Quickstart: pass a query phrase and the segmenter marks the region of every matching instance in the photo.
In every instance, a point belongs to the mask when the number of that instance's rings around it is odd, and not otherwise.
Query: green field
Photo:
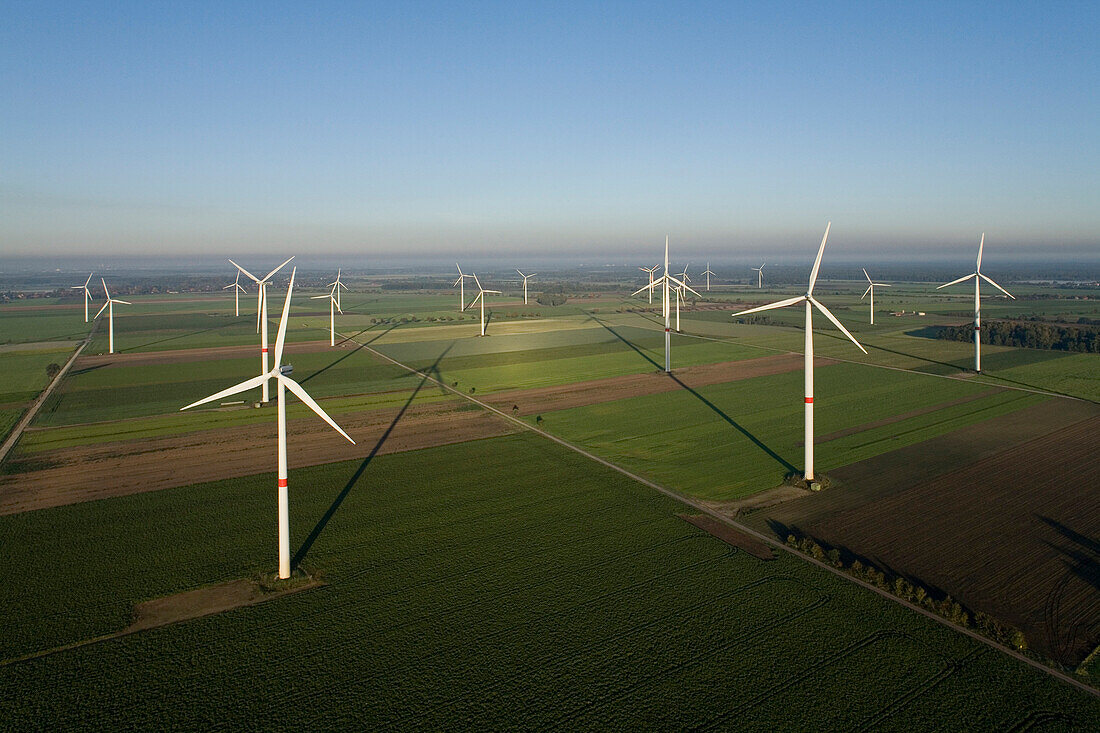
[[[293,548],[315,535],[304,562],[325,575],[325,587],[225,613],[0,667],[0,715],[10,728],[185,727],[276,728],[650,728],[791,729],[813,719],[814,727],[910,730],[929,726],[1003,730],[1040,721],[1065,729],[1100,726],[1100,702],[992,649],[788,555],[762,563],[677,519],[678,503],[529,434],[291,472]],[[273,563],[273,477],[264,475],[0,518],[7,572],[0,599],[6,611],[0,653],[4,659],[120,629],[136,601],[252,573]]]

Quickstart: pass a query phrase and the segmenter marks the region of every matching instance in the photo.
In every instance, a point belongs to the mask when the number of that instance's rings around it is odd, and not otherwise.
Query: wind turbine
[[[457,269],[458,267],[459,277],[451,287],[460,286],[460,311],[464,311],[467,307],[464,298],[464,280],[473,276],[466,274],[462,272],[460,267],[457,262],[456,265]]]
[[[523,279],[524,303],[526,305],[528,304],[528,300],[527,283],[528,279],[536,275],[538,273],[532,273],[526,275],[517,269],[516,271],[520,274]]]
[[[683,292],[681,287],[675,288],[676,300],[676,331],[680,332],[680,306],[681,298],[686,304],[686,292]],[[691,281],[687,271],[690,263],[687,263],[679,276],[684,284],[683,287],[687,287],[686,283]]]
[[[669,238],[666,234],[666,241],[664,263],[664,274],[659,278],[653,280],[646,286],[636,291],[631,295],[636,295],[646,290],[652,291],[656,286],[663,285],[663,314],[665,322],[665,373],[670,372],[670,289],[675,288],[685,288],[698,295],[699,294],[683,282],[669,274],[669,257],[668,253],[669,243]]]
[[[813,297],[812,293],[818,274],[823,253],[831,225],[830,221],[827,226],[812,269],[806,294],[733,314],[733,318],[757,312],[780,308],[801,303],[805,303],[805,337],[804,360],[805,383],[804,444],[805,478],[808,482],[814,478],[813,465],[813,355],[812,307],[816,307],[862,351],[868,353],[831,312]]]
[[[341,282],[342,268],[338,268],[338,274],[336,280],[332,283],[328,283],[329,286],[334,288],[337,309],[340,309],[341,302],[340,293],[341,289],[348,290],[347,286]]]
[[[239,285],[239,279],[241,271],[238,267],[237,276],[234,283],[223,287],[223,289],[228,289],[233,288],[235,296],[235,316],[239,318],[239,294],[242,292],[246,292],[243,286]]]
[[[82,289],[84,293],[85,319],[85,323],[89,322],[89,306],[91,299],[91,294],[88,285],[90,282],[91,278],[94,273],[90,273],[84,285],[80,286],[71,286],[71,289]]]
[[[1015,299],[1010,293],[987,276],[980,272],[984,242],[984,231],[980,240],[976,262],[976,268],[975,272],[940,286],[937,289],[960,283],[973,278],[975,279],[974,310],[974,334],[975,356],[975,371],[979,373],[981,369],[980,354],[980,281],[983,279],[1001,291],[1010,298]]]
[[[476,274],[471,275],[479,289],[479,293],[470,303],[467,307],[472,306],[480,300],[481,306],[481,330],[480,335],[485,336],[485,294],[489,293],[500,294],[500,290],[487,290],[482,287],[476,275]]]
[[[311,299],[330,299],[330,346],[335,346],[335,338],[334,315],[336,310],[342,314],[339,304],[339,291],[335,282],[329,294],[326,295],[312,296]]]
[[[762,263],[762,265],[758,268],[750,268],[754,271],[758,271],[758,288],[762,288],[762,271],[766,263]]]
[[[865,268],[863,270],[869,284],[867,289],[861,298],[862,301],[870,293],[870,324],[874,325],[874,286],[885,287],[891,287],[891,285],[884,283],[876,283],[871,280]]]
[[[268,326],[266,289],[271,277],[292,260],[293,256],[285,261],[261,279],[257,278],[242,267],[230,259],[229,261],[242,273],[258,284],[258,294],[257,329],[261,334],[261,374],[266,374],[268,370]],[[269,381],[265,378],[262,382],[262,402],[269,402]]]
[[[114,354],[113,345],[113,307],[114,303],[131,305],[130,302],[118,299],[114,299],[110,296],[104,279],[101,278],[105,294],[107,300],[96,315],[95,318],[102,314],[104,310],[108,310],[109,332],[109,354]]]
[[[659,264],[649,268],[643,267],[638,267],[642,271],[648,273],[649,277],[649,284],[650,288],[649,293],[649,304],[652,304],[652,298],[653,292],[652,287],[654,280],[654,272],[659,269],[660,265]]]
[[[181,408],[181,411],[255,388],[269,379],[275,379],[278,386],[278,413],[277,422],[278,438],[278,528],[279,550],[279,579],[290,578],[290,545],[288,500],[286,424],[286,390],[288,389],[335,430],[354,445],[355,441],[336,423],[325,412],[306,392],[301,386],[289,377],[292,370],[291,366],[283,367],[281,363],[296,268],[292,272],[280,322],[275,348],[274,365],[270,372],[252,378]]]
[[[706,281],[706,289],[709,293],[710,289],[710,275],[717,275],[709,269],[709,261],[707,264],[707,268],[702,274],[706,276],[707,280]]]

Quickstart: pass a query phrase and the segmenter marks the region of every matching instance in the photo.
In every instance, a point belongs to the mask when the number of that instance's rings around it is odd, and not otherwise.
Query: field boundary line
[[[378,357],[471,402],[509,422],[538,435],[632,479],[646,486],[766,543],[803,561],[817,566],[849,582],[862,587],[890,601],[916,612],[949,629],[967,636],[1049,675],[1062,682],[1099,698],[1100,691],[1064,673],[966,628],[961,627],[934,613],[802,553],[773,538],[735,521],[721,513],[689,497],[620,466],[564,439],[543,430],[456,389],[427,373],[405,364],[369,346],[337,332],[343,337],[358,343],[366,350]]]
[[[89,332],[57,374],[37,397],[0,447],[0,465],[4,461],[9,453],[14,447],[31,421],[35,418],[43,404],[55,388],[67,374],[73,364],[90,342],[98,326],[99,321],[94,321],[92,327]]]
[[[827,360],[925,376],[1030,393],[1052,397],[1096,404],[1095,400],[1043,390],[985,381],[976,378],[937,374],[906,368],[860,361],[839,357],[815,355],[815,359]],[[726,338],[713,337],[679,331],[675,335],[691,338],[788,354],[804,355],[803,352],[759,345]],[[658,331],[658,329],[638,326],[647,330]],[[870,349],[878,348],[874,344],[870,344]]]

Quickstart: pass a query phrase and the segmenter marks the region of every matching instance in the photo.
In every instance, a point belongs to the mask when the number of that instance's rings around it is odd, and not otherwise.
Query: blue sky
[[[728,252],[737,248],[812,249],[829,218],[837,247],[852,252],[970,247],[980,231],[1010,251],[1093,252],[1100,248],[1100,4],[704,3],[6,3],[0,36],[0,248],[9,255],[102,251],[123,255],[168,250],[212,254],[283,250],[370,254],[515,251],[620,252],[655,246],[667,231],[693,252]]]

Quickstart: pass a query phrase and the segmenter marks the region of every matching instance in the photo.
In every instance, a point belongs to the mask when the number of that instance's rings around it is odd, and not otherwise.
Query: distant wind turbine
[[[339,291],[334,283],[330,292],[328,295],[312,296],[311,299],[328,299],[330,302],[330,346],[335,346],[335,332],[334,319],[335,311],[339,311],[342,314],[338,301]]]
[[[680,307],[681,299],[686,304],[686,293],[679,287],[675,289],[676,299],[676,331],[680,332]],[[687,263],[679,275],[684,285],[683,287],[687,287],[687,283],[692,282],[687,271],[690,263]]]
[[[804,446],[805,477],[808,482],[814,478],[813,463],[814,451],[813,410],[814,385],[813,378],[813,351],[812,308],[816,307],[862,351],[868,353],[831,312],[813,297],[813,291],[831,225],[831,221],[827,226],[812,269],[806,294],[733,314],[733,317],[784,307],[801,303],[805,303],[805,337],[804,360],[805,381]]]
[[[758,272],[758,288],[762,288],[762,271],[766,263],[762,263],[762,265],[758,268],[750,268],[754,271]]]
[[[976,268],[975,272],[940,286],[937,289],[960,283],[973,278],[975,279],[974,311],[975,372],[981,372],[980,349],[980,281],[984,279],[1010,298],[1015,299],[1010,293],[987,276],[980,272],[984,242],[984,231],[980,240],[976,262]]]
[[[341,282],[342,268],[338,268],[338,274],[336,280],[327,285],[334,288],[335,297],[337,309],[340,310],[341,300],[341,290],[348,290],[349,288]]]
[[[876,283],[871,280],[865,268],[863,270],[869,285],[867,289],[861,298],[861,301],[869,295],[870,295],[870,324],[874,325],[874,287],[891,287],[891,285],[884,283]]]
[[[653,291],[652,287],[654,280],[654,272],[661,268],[659,264],[658,264],[648,268],[644,267],[638,267],[642,271],[648,273],[649,277],[649,304],[652,304]]]
[[[235,316],[239,318],[239,296],[241,292],[246,292],[243,286],[239,285],[239,280],[241,271],[238,267],[236,279],[234,283],[223,287],[223,289],[228,289],[232,288],[234,290],[235,298]]]
[[[466,310],[467,306],[464,297],[464,280],[471,277],[471,275],[465,274],[461,271],[461,267],[456,262],[456,267],[458,268],[459,276],[458,278],[452,286],[453,287],[457,286],[460,287],[460,311]]]
[[[537,273],[526,274],[526,275],[517,269],[516,271],[520,274],[523,279],[523,283],[524,303],[526,306],[528,303],[528,279],[536,275]]]
[[[707,268],[702,274],[706,276],[706,289],[709,293],[710,289],[710,275],[717,275],[711,271],[709,267],[709,261],[707,264]]]
[[[471,277],[475,280],[479,290],[478,294],[470,303],[467,307],[469,307],[480,301],[481,321],[481,336],[485,336],[485,295],[489,293],[500,294],[500,290],[487,290],[482,287],[476,275],[472,273]]]
[[[101,282],[104,288],[105,296],[107,300],[94,318],[98,318],[106,309],[108,313],[109,331],[109,354],[114,354],[113,341],[114,330],[113,327],[113,304],[131,304],[130,302],[118,299],[111,298],[104,280],[102,277]]]
[[[84,285],[80,286],[71,286],[71,289],[82,289],[84,297],[85,323],[89,323],[89,307],[91,300],[91,293],[88,285],[94,273],[90,273]]]
[[[293,393],[315,413],[341,435],[354,445],[355,441],[313,400],[299,384],[290,378],[291,368],[281,365],[296,267],[292,273],[282,313],[275,348],[274,365],[271,371],[245,381],[181,408],[185,410],[255,388],[269,379],[275,379],[278,387],[277,399],[278,405],[277,427],[278,459],[278,530],[279,552],[279,579],[290,578],[290,548],[286,424],[286,389]]]
[[[293,255],[261,279],[258,278],[230,259],[229,262],[258,285],[258,294],[257,329],[261,336],[261,374],[266,374],[268,370],[268,325],[266,288],[273,276],[294,258]],[[262,402],[266,403],[270,400],[269,387],[269,381],[265,378],[262,382]]]
[[[632,295],[636,295],[647,290],[651,291],[658,286],[663,286],[663,313],[665,324],[665,372],[670,373],[670,341],[671,325],[670,321],[671,295],[670,290],[677,288],[685,288],[698,295],[696,291],[669,273],[669,238],[666,234],[666,240],[663,275],[659,278],[653,280],[646,286],[635,291]]]

